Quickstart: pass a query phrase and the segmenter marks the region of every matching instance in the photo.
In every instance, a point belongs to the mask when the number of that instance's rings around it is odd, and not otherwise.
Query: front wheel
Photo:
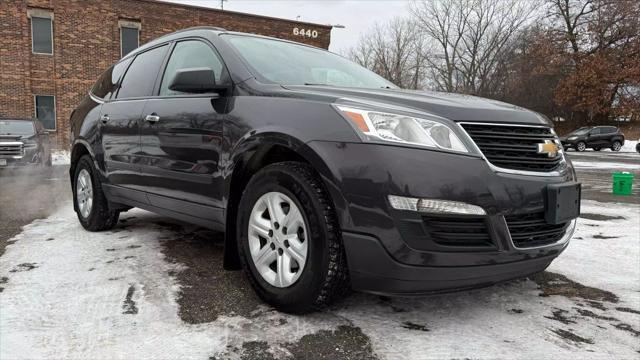
[[[321,308],[343,296],[349,290],[347,264],[335,211],[323,184],[313,169],[306,164],[294,162],[284,162],[267,166],[254,175],[247,186],[241,199],[238,212],[238,247],[242,265],[253,287],[261,299],[282,311],[293,313],[304,313]]]
[[[586,144],[583,142],[578,142],[575,147],[577,151],[582,152],[586,150]]]
[[[72,187],[75,210],[81,224],[86,230],[93,231],[99,231],[108,230],[114,227],[117,223],[119,216],[119,212],[109,209],[108,202],[102,190],[100,181],[92,159],[89,155],[84,155],[78,162],[75,169],[74,182]]]
[[[611,148],[612,151],[616,151],[616,152],[621,150],[622,146],[621,142],[618,141],[614,141]]]

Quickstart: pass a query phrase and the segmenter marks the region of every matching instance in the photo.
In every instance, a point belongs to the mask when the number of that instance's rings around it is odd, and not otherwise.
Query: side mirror
[[[212,92],[216,90],[220,90],[222,87],[216,85],[215,74],[213,70],[209,68],[201,67],[199,68],[191,68],[179,69],[175,74],[169,85],[169,89],[175,91],[189,93],[201,93]]]

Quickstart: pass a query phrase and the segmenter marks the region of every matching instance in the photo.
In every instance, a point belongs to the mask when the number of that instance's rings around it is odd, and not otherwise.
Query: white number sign
[[[315,30],[300,28],[296,27],[294,28],[293,29],[293,35],[303,37],[313,38],[317,38],[319,33]]]

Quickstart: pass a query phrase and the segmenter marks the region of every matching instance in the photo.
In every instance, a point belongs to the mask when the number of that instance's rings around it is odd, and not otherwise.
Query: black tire
[[[586,149],[586,143],[582,142],[578,142],[575,147],[576,151],[581,152],[585,151]]]
[[[594,147],[593,150],[595,151],[599,151],[602,149],[599,147]]]
[[[102,190],[100,179],[94,166],[93,159],[88,155],[83,155],[76,164],[72,187],[74,204],[78,218],[81,224],[86,230],[94,232],[108,230],[113,228],[117,224],[119,216],[119,211],[114,211],[109,209],[108,202]],[[79,173],[85,168],[91,176],[91,183],[93,191],[93,205],[89,214],[86,218],[82,216],[79,210],[78,198],[76,193],[77,189],[76,185]]]
[[[612,151],[620,151],[622,147],[622,143],[621,142],[616,140],[616,141],[613,142],[611,148]]]
[[[266,166],[253,176],[244,190],[238,209],[238,248],[242,266],[258,296],[267,303],[284,312],[300,314],[321,309],[343,297],[350,289],[346,257],[334,207],[323,184],[314,170],[306,164],[295,162],[283,162]],[[250,254],[248,235],[249,218],[254,205],[261,196],[272,191],[281,192],[293,200],[302,213],[308,228],[308,251],[307,260],[297,281],[288,287],[281,288],[270,285],[258,272]]]

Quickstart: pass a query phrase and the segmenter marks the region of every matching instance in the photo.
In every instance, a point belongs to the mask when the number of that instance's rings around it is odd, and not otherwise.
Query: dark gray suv
[[[619,128],[612,126],[594,126],[592,127],[582,127],[573,131],[566,136],[561,138],[562,145],[567,149],[572,148],[580,152],[584,151],[588,148],[598,151],[605,148],[609,148],[613,151],[620,151],[626,141],[624,135]]]
[[[136,207],[225,232],[225,268],[243,268],[260,298],[282,310],[299,313],[313,310],[334,301],[350,289],[380,294],[412,295],[479,287],[540,272],[567,247],[579,213],[580,186],[548,119],[536,113],[501,102],[463,95],[402,90],[372,72],[327,51],[287,41],[211,28],[194,28],[167,35],[140,47],[107,70],[72,114],[72,180],[75,210],[82,225],[91,232],[115,227],[120,212]]]

